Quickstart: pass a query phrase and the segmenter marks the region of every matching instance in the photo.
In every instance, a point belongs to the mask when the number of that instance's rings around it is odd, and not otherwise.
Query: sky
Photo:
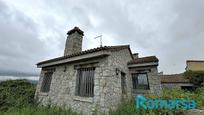
[[[40,69],[37,69],[36,64],[41,61],[61,56],[63,56],[67,31],[77,26],[84,31],[83,50],[101,46],[99,39],[95,39],[93,38],[99,35],[103,35],[103,45],[116,45],[129,44],[133,53],[139,53],[139,57],[154,55],[159,58],[159,72],[163,72],[166,74],[172,74],[185,72],[186,60],[200,59],[199,60],[204,59],[204,44],[204,1],[202,0],[85,0],[5,0],[0,0],[0,70],[20,71],[34,73],[39,73]]]

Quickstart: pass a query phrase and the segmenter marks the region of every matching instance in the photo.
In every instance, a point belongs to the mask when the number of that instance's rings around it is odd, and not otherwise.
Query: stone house
[[[160,83],[160,79],[157,68],[159,60],[154,56],[144,57],[140,58],[137,53],[134,54],[132,53],[129,45],[107,46],[100,47],[82,51],[82,43],[84,32],[77,27],[67,32],[68,36],[65,45],[64,56],[40,62],[36,66],[41,69],[40,78],[36,90],[35,97],[41,104],[45,105],[49,104],[66,108],[70,108],[74,111],[85,114],[89,114],[95,110],[106,113],[111,109],[113,110],[124,100],[130,99],[137,95],[143,94],[146,95],[152,94],[159,95],[161,87]]]

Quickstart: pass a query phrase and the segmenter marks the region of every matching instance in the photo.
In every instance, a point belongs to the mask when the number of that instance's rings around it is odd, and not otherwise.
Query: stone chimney
[[[83,51],[82,50],[82,43],[84,32],[77,27],[74,27],[74,28],[69,31],[68,30],[67,36],[68,34],[65,46],[64,55],[64,56],[79,52]]]
[[[139,58],[139,54],[138,53],[134,53],[133,55],[134,59],[135,59]]]

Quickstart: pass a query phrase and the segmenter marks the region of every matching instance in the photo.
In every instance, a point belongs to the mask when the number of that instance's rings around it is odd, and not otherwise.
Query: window
[[[121,72],[121,82],[122,94],[126,94],[126,80],[125,73]]]
[[[81,68],[77,70],[76,88],[76,92],[75,92],[77,96],[88,97],[93,97],[94,95],[94,74],[95,68],[91,67],[89,68]]]
[[[134,89],[149,89],[149,86],[147,73],[135,73],[133,74],[132,74],[133,88]]]
[[[46,72],[44,75],[41,89],[42,92],[49,92],[51,83],[52,77],[53,72]]]

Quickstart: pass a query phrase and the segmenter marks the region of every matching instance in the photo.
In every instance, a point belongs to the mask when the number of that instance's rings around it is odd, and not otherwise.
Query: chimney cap
[[[77,33],[83,36],[84,34],[84,32],[77,27],[74,27],[74,28],[68,31],[67,34],[68,35],[70,35],[76,32],[79,32]]]

